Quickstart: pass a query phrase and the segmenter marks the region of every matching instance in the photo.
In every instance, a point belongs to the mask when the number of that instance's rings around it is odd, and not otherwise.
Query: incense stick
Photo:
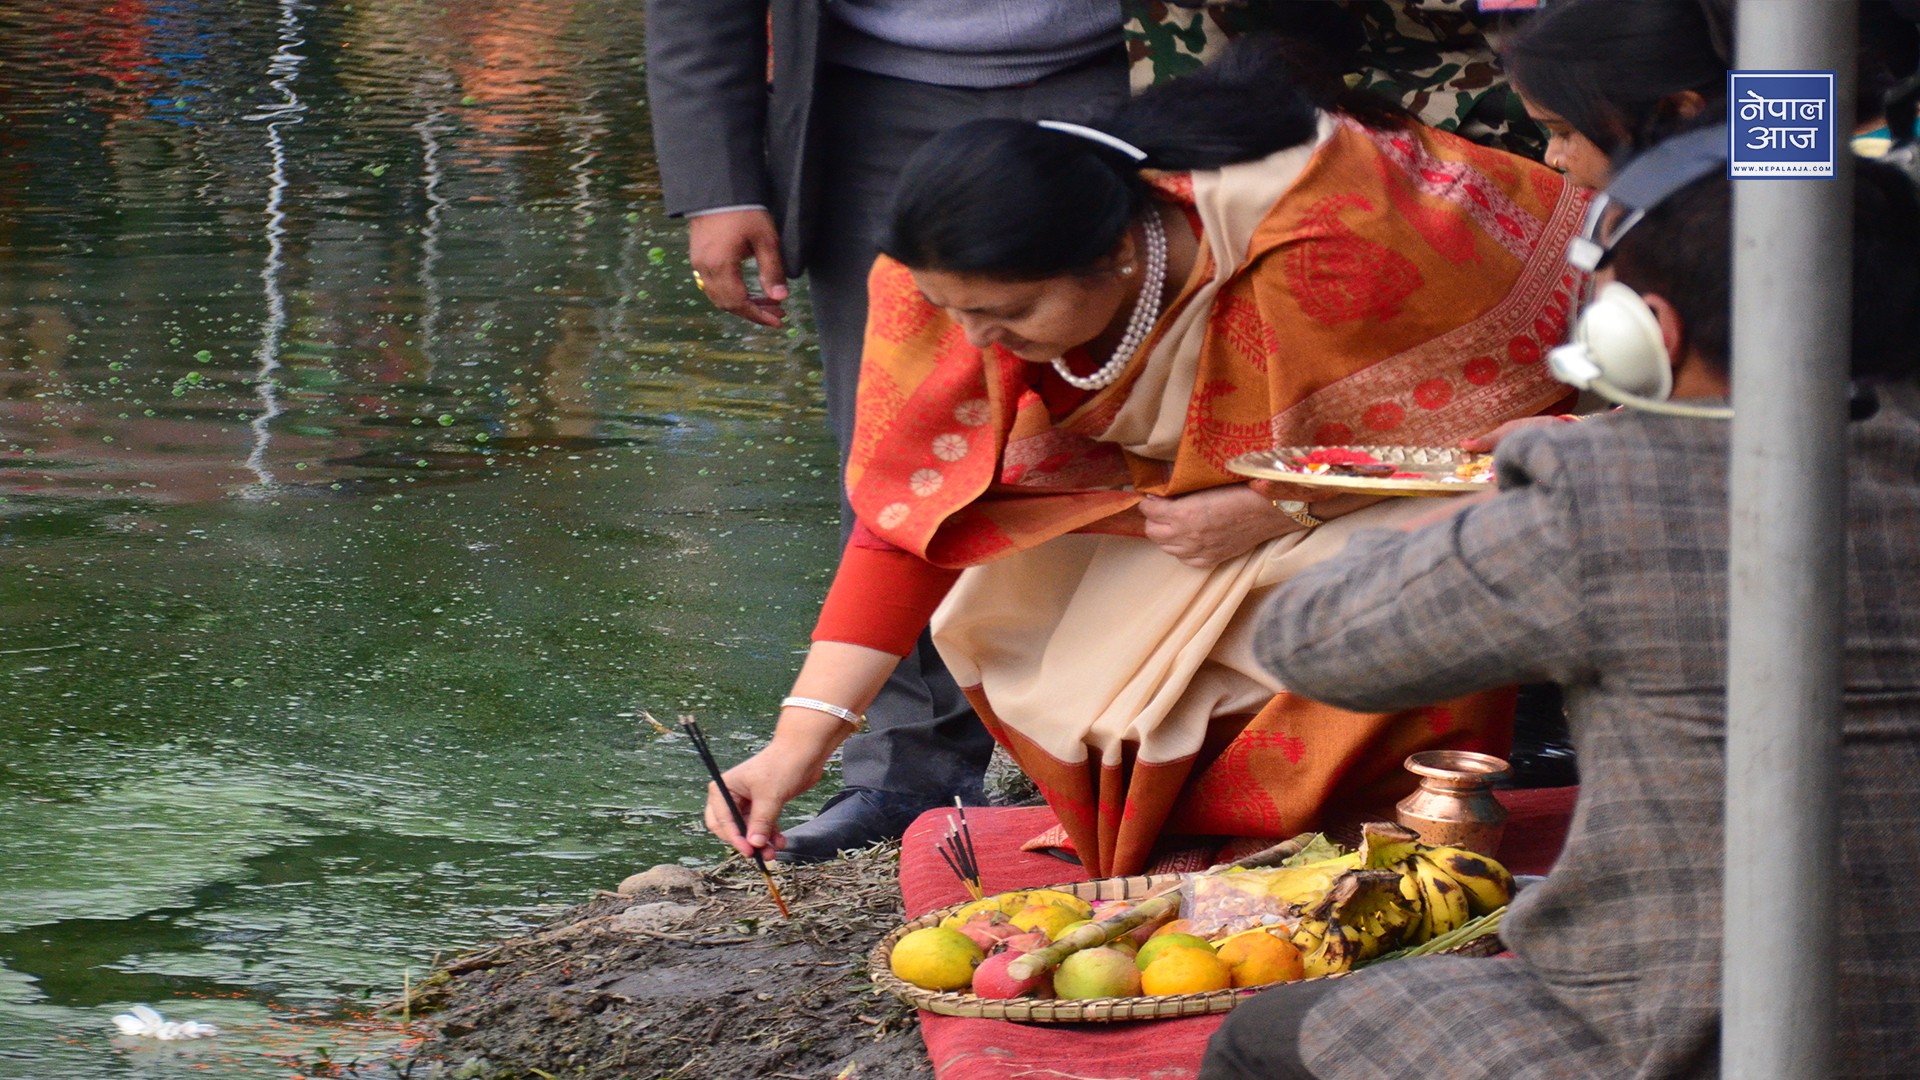
[[[680,724],[705,764],[725,802],[742,837],[746,838],[747,824],[731,791],[726,784],[704,734],[693,717],[685,716],[680,718]],[[766,882],[774,902],[783,918],[790,918],[790,912],[765,862],[756,849],[751,857]]]
[[[936,851],[942,859],[962,882],[972,892],[971,883],[968,879],[968,875],[959,867],[944,848],[936,845]]]
[[[975,900],[985,896],[980,884],[980,876],[978,864],[961,838],[958,825],[953,816],[949,815],[949,831],[944,840],[936,844],[936,849],[948,863]]]
[[[955,803],[959,816],[960,830],[960,836],[966,847],[969,860],[972,866],[975,883],[980,884],[981,870],[976,849],[972,840],[970,826],[967,820],[964,806],[961,802],[960,797],[956,796]]]

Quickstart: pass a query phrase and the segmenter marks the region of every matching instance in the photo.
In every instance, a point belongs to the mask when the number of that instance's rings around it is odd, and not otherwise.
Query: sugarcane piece
[[[1043,948],[1023,955],[1008,964],[1007,975],[1015,981],[1030,979],[1057,966],[1069,956],[1084,949],[1099,947],[1121,935],[1166,915],[1177,908],[1181,883],[1176,882],[1162,888],[1140,902],[1104,919],[1081,926]],[[1214,874],[1239,869],[1254,869],[1276,865],[1301,851],[1318,833],[1303,833],[1231,864],[1210,868],[1205,874]]]

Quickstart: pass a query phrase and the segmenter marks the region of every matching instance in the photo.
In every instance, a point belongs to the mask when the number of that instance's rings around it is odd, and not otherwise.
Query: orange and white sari
[[[1291,695],[1254,662],[1249,635],[1260,599],[1295,571],[1334,552],[1354,529],[1393,523],[1425,509],[1421,500],[1391,500],[1303,533],[1288,534],[1207,571],[1186,567],[1144,538],[1135,505],[1143,494],[1177,495],[1240,481],[1224,464],[1238,454],[1275,445],[1365,443],[1442,445],[1550,407],[1568,396],[1540,361],[1564,333],[1580,284],[1562,256],[1583,210],[1577,192],[1544,167],[1428,129],[1376,130],[1328,116],[1315,143],[1224,169],[1158,177],[1157,187],[1199,216],[1202,246],[1194,273],[1120,381],[1056,416],[1034,387],[1044,371],[996,348],[981,350],[918,294],[906,269],[884,258],[876,265],[848,491],[863,524],[882,539],[942,567],[968,567],[933,620],[935,643],[990,729],[1038,784],[1092,875],[1137,873],[1161,841],[1178,836],[1278,836],[1380,814],[1412,786],[1400,763],[1412,751],[1446,747],[1505,751],[1511,728],[1511,693],[1482,694],[1398,715],[1358,715]]]

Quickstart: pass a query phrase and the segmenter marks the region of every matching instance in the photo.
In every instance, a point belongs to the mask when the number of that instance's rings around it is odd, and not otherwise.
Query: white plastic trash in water
[[[120,1032],[127,1035],[149,1037],[164,1041],[207,1037],[219,1034],[216,1025],[195,1021],[176,1022],[165,1020],[159,1012],[149,1006],[143,1004],[133,1006],[129,1012],[113,1016],[113,1022]]]

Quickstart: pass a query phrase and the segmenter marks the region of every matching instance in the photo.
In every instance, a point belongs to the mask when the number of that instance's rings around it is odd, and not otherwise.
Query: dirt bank
[[[780,884],[794,915],[781,921],[755,868],[736,860],[703,873],[664,868],[658,881],[627,896],[606,892],[530,933],[456,959],[411,995],[412,1010],[441,1033],[421,1048],[410,1075],[489,1079],[546,1077],[632,1078],[922,1080],[932,1075],[912,1011],[868,985],[865,954],[902,916],[897,893],[897,847],[885,846],[834,863],[780,872]]]

